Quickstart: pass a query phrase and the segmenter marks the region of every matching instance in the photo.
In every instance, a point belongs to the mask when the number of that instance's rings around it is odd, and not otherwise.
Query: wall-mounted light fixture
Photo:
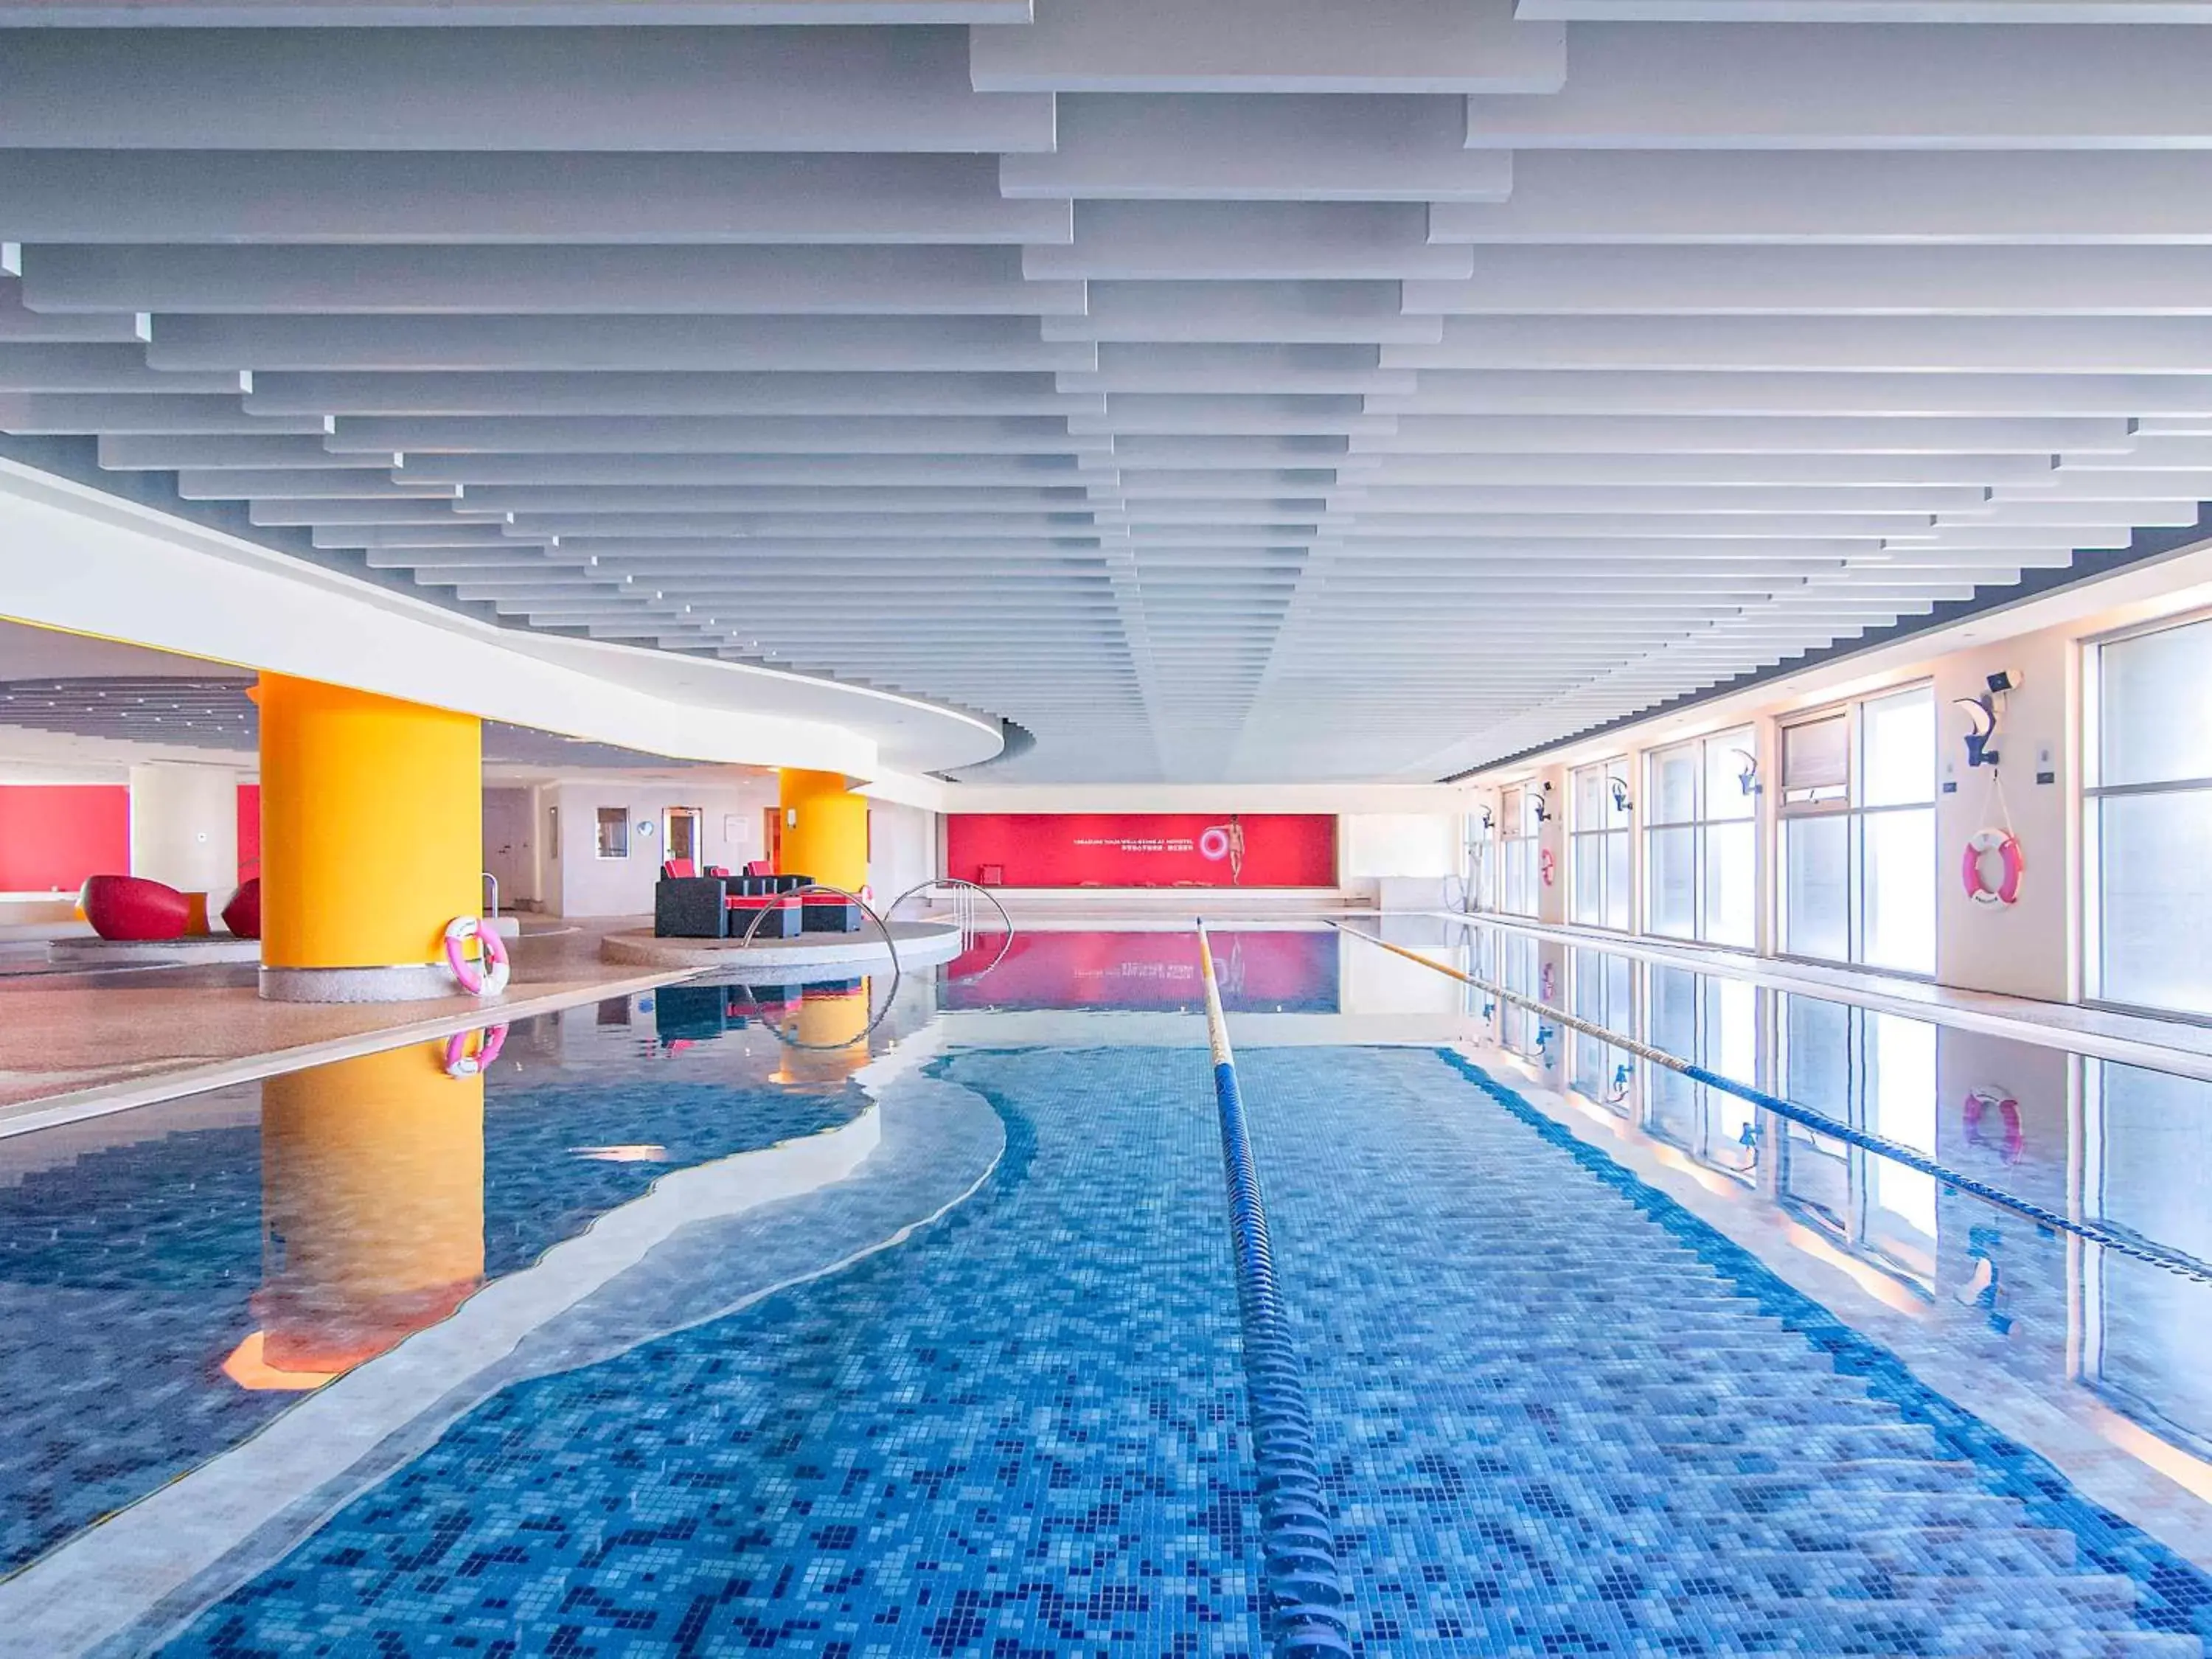
[[[1738,748],[1731,751],[1739,760],[1737,780],[1741,792],[1746,797],[1755,796],[1762,792],[1763,787],[1759,780],[1758,757],[1753,751]]]

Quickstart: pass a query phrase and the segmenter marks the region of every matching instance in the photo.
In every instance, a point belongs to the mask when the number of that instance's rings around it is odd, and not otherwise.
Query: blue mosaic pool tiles
[[[1255,1050],[1240,1062],[1284,1279],[1297,1324],[1366,1653],[2196,1655],[2208,1585],[2203,1577],[2075,1494],[2053,1470],[1917,1382],[1903,1366],[1675,1205],[1493,1083],[1417,1050]]]
[[[978,1195],[900,1249],[593,1366],[517,1385],[471,1413],[402,1473],[346,1509],[279,1565],[204,1614],[164,1651],[234,1659],[300,1656],[570,1655],[621,1659],[771,1651],[860,1659],[932,1655],[1253,1657],[1257,1594],[1241,1372],[1216,1133],[1187,1052],[969,1054],[941,1069],[999,1102],[1008,1125],[1006,1158]]]
[[[15,1567],[248,1435],[298,1399],[293,1393],[244,1390],[221,1373],[223,1359],[258,1323],[248,1300],[263,1282],[263,1173],[256,1115],[259,1085],[248,1085],[130,1115],[139,1138],[37,1167],[0,1192],[0,1398],[8,1401],[7,1433],[0,1436],[0,1572]],[[640,1060],[619,1044],[559,1071],[500,1068],[486,1075],[483,1123],[485,1273],[492,1279],[525,1266],[606,1211],[640,1196],[666,1170],[847,1122],[867,1104],[858,1086],[805,1093],[731,1075],[729,1068]],[[575,1156],[574,1148],[623,1142],[659,1148],[649,1160],[611,1163]],[[522,1053],[550,1022],[527,1022],[509,1040]]]

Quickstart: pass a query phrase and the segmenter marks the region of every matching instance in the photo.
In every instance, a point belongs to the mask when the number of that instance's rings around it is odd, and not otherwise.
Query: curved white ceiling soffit
[[[673,758],[840,771],[860,779],[980,763],[998,753],[1004,739],[994,722],[920,701],[744,664],[708,661],[504,629],[313,568],[276,552],[0,460],[0,616],[40,626],[127,641],[229,665],[314,678]]]
[[[265,534],[535,630],[519,685],[616,653],[637,696],[711,701],[712,661],[785,665],[1018,722],[1036,742],[991,767],[992,782],[1424,781],[1567,736],[2009,585],[2148,529],[2194,525],[2212,477],[2212,0],[738,0],[0,2],[15,34],[0,64],[0,432],[95,447],[99,465],[236,508]]]

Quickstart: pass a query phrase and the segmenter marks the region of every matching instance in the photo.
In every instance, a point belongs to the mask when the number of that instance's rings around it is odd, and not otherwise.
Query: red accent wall
[[[130,841],[128,788],[119,785],[0,785],[0,891],[59,891],[73,896],[88,875],[98,873],[128,873]]]
[[[951,814],[946,820],[946,874],[979,882],[995,866],[1000,885],[1035,888],[1333,887],[1336,884],[1336,818],[1329,814]],[[1242,860],[1219,852],[1224,840],[1241,830]]]
[[[260,786],[257,783],[242,783],[237,787],[236,830],[238,856],[238,879],[241,884],[260,875]]]

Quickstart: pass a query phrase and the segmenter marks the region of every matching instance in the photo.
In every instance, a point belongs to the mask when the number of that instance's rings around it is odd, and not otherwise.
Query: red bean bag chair
[[[242,884],[233,895],[220,914],[224,925],[234,936],[244,939],[258,939],[261,936],[261,882],[257,876]]]
[[[147,879],[118,875],[94,875],[86,880],[78,900],[87,920],[100,939],[113,941],[161,941],[182,938],[187,931],[191,908],[187,895],[165,884]]]

